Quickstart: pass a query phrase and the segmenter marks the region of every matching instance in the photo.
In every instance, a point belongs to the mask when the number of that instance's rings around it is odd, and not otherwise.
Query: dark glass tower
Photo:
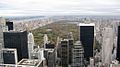
[[[120,26],[118,26],[118,33],[117,46],[117,59],[120,63]]]
[[[4,32],[4,47],[7,48],[13,48],[17,49],[18,58],[18,62],[19,61],[24,58],[28,58],[28,42],[27,35],[27,31],[23,31],[25,32]]]
[[[6,24],[8,26],[8,30],[13,30],[13,22],[11,22],[7,21]]]
[[[73,42],[74,44],[73,39],[69,39],[69,64],[73,63],[72,62],[72,52],[73,44]]]
[[[95,25],[93,23],[89,24],[85,24],[81,23],[79,24],[80,28],[80,41],[82,42],[84,49],[84,56],[87,61],[89,61],[89,58],[92,57],[93,57],[93,51],[94,37],[94,27]]]

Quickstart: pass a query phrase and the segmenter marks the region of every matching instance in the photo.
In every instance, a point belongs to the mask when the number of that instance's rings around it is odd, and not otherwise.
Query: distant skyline
[[[0,0],[0,16],[31,16],[46,15],[120,15],[120,0]]]

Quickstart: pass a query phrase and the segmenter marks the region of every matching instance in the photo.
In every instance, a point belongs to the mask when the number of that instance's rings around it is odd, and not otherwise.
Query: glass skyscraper
[[[84,48],[84,56],[87,61],[89,61],[90,57],[93,57],[93,51],[94,37],[94,28],[95,24],[93,23],[85,24],[87,23],[81,23],[79,24],[80,28],[80,40]]]

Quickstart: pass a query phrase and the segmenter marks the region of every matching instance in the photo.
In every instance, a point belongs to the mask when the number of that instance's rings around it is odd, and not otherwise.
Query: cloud
[[[18,0],[1,0],[0,3],[0,15],[5,16],[7,16],[11,15],[9,16],[15,15],[13,16],[30,15],[62,15],[60,14],[65,15],[73,14],[82,15],[103,15],[101,14],[106,15],[120,15],[120,13],[118,12],[120,8],[119,6],[120,6],[119,2],[120,2],[119,0],[22,0],[24,1]]]

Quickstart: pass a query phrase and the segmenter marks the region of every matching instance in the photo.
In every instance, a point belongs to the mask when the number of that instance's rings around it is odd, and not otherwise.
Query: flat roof
[[[42,60],[30,59],[23,59],[17,64],[19,65],[32,66],[39,66],[42,62]]]
[[[3,51],[16,51],[18,50],[11,48],[13,49],[9,48],[2,48]]]
[[[79,23],[79,26],[95,26],[95,23]]]

